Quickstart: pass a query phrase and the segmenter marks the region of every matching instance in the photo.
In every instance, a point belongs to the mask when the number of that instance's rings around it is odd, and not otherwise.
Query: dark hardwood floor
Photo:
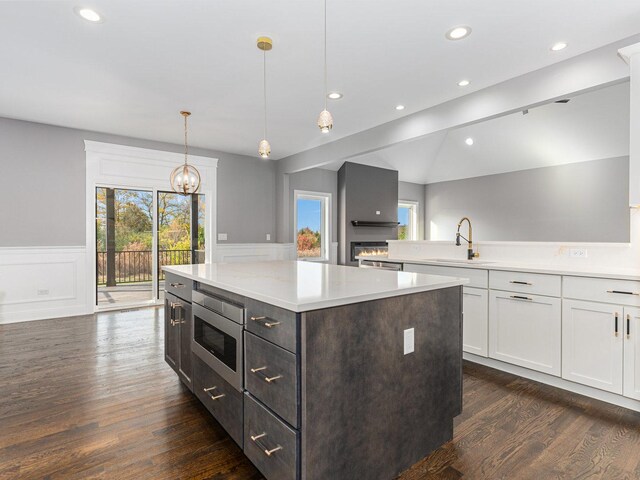
[[[232,440],[181,383],[163,359],[163,327],[160,309],[143,310],[4,325],[0,325],[0,479],[262,479]],[[472,364],[465,364],[464,413],[456,419],[455,438],[404,473],[399,479],[640,479],[640,414]]]

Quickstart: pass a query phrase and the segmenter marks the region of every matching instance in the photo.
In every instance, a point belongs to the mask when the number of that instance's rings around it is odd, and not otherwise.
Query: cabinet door
[[[623,333],[625,338],[624,355],[624,395],[633,399],[640,400],[640,308],[628,307],[624,309],[624,322]]]
[[[465,286],[463,289],[463,350],[466,352],[486,357],[488,356],[488,290],[484,289],[474,288]]]
[[[165,292],[164,313],[165,325],[164,332],[165,360],[177,373],[179,368],[179,337],[180,325],[175,316],[175,309],[171,307],[172,303],[177,302],[178,298]]]
[[[490,290],[489,323],[489,356],[492,358],[560,377],[561,371],[561,302],[559,298]]]
[[[192,309],[190,303],[180,301],[181,307],[178,311],[177,315],[180,319],[179,341],[180,345],[180,365],[179,372],[184,382],[191,388],[192,368],[192,360],[191,341],[193,329]]]
[[[565,379],[618,394],[622,394],[623,364],[623,310],[622,306],[573,300],[563,300],[563,360],[562,377]]]

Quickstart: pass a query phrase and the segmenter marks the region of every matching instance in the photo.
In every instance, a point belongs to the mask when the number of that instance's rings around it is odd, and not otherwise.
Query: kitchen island
[[[452,438],[453,418],[461,412],[462,384],[462,289],[465,279],[412,273],[370,270],[308,262],[288,262],[189,265],[165,267],[167,296],[165,304],[165,358],[268,480],[301,479],[391,479]]]

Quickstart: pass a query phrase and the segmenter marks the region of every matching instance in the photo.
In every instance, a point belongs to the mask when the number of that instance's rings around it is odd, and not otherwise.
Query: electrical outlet
[[[38,289],[37,291],[37,295],[40,296],[44,296],[49,295],[49,290],[47,289]]]
[[[268,232],[266,235],[266,240],[269,241],[271,240],[271,236]]]
[[[415,332],[413,327],[409,329],[404,330],[404,356],[415,351]]]
[[[581,248],[573,248],[571,249],[570,250],[570,257],[575,258],[587,258],[587,249]]]
[[[227,233],[218,233],[218,240],[221,241],[226,241],[227,239]]]
[[[376,215],[381,215],[381,211],[376,211]]]

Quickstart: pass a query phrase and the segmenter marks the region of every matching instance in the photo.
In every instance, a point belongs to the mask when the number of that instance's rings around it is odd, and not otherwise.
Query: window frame
[[[407,208],[410,210],[408,230],[408,238],[404,241],[413,241],[418,240],[418,214],[419,202],[415,201],[405,200],[398,200],[398,208]]]
[[[293,195],[294,214],[293,219],[293,238],[296,251],[296,260],[301,261],[324,262],[330,261],[331,229],[331,219],[330,221],[332,198],[332,194],[327,192],[320,192],[301,190],[294,190]],[[320,244],[321,253],[321,257],[298,257],[297,243],[298,225],[298,199],[309,200],[321,200],[321,223],[320,227],[321,237],[321,246]]]

